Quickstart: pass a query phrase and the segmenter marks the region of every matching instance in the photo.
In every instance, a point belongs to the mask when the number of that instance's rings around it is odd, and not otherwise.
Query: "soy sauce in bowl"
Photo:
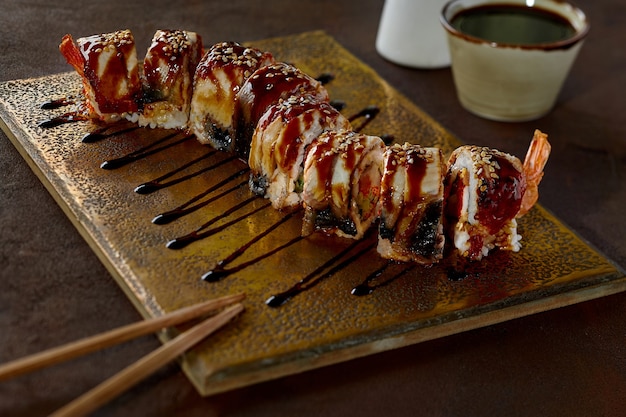
[[[536,45],[563,41],[571,38],[576,34],[576,30],[566,18],[547,10],[536,7],[530,7],[508,4],[492,4],[479,6],[464,10],[455,15],[451,21],[451,26],[463,34],[483,40],[500,44],[521,45]]]

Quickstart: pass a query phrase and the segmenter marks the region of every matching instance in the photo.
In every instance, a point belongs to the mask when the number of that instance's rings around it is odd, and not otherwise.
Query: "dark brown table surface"
[[[578,4],[588,13],[592,29],[559,98],[556,108],[544,118],[527,123],[502,123],[479,119],[459,107],[449,69],[416,71],[391,64],[378,55],[374,47],[383,0],[341,1],[232,0],[226,1],[109,1],[80,6],[81,2],[4,0],[0,20],[0,81],[42,76],[71,70],[56,48],[64,33],[82,36],[128,28],[134,32],[139,51],[144,51],[157,28],[179,28],[200,32],[206,44],[227,40],[252,40],[322,29],[326,31],[464,142],[485,145],[523,156],[534,128],[549,132],[553,150],[541,188],[540,203],[622,268],[626,268],[626,229],[623,215],[626,205],[626,3],[621,0],[580,0]],[[624,416],[626,412],[626,292],[587,302],[209,397],[200,397],[176,364],[171,364],[95,413],[104,416],[339,416],[352,415],[501,416]],[[4,134],[0,134],[0,363],[135,321],[141,317]],[[50,413],[160,345],[155,336],[146,336],[116,347],[0,383],[0,416],[38,416]]]

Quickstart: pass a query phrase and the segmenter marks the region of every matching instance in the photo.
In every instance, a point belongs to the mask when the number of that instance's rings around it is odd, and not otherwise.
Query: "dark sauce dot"
[[[366,284],[362,284],[358,285],[352,289],[351,294],[357,296],[363,296],[371,294],[373,292],[373,288]]]
[[[155,182],[149,182],[141,184],[134,189],[134,192],[138,194],[149,194],[155,192],[161,188],[160,184],[159,184]]]
[[[81,142],[86,143],[93,143],[101,140],[105,138],[107,136],[103,134],[96,132],[91,132],[86,134],[81,138]]]
[[[182,210],[172,210],[172,211],[164,213],[159,214],[152,219],[151,223],[158,225],[163,225],[168,224],[177,219],[181,217],[185,212]]]
[[[377,106],[373,105],[371,105],[366,107],[362,110],[349,118],[352,122],[353,121],[359,118],[363,117],[367,119],[373,118],[377,115],[379,114],[380,110]]]
[[[353,123],[359,119],[363,119],[359,125],[354,127],[354,132],[360,132],[380,113],[380,109],[376,105],[371,105],[364,108],[364,109],[348,118],[351,123]]]
[[[181,249],[187,246],[198,239],[198,235],[195,233],[191,233],[191,234],[173,239],[166,243],[166,247],[169,249],[176,250]]]
[[[226,270],[217,268],[215,269],[207,272],[201,276],[202,281],[213,282],[217,282],[221,280],[230,274],[230,272]]]
[[[65,123],[65,122],[62,121],[58,119],[50,119],[43,121],[38,124],[38,127],[43,128],[53,128]]]
[[[338,111],[340,111],[344,109],[347,106],[345,102],[340,100],[331,100],[329,104]]]
[[[333,74],[329,73],[323,73],[316,77],[316,80],[320,82],[324,85],[328,84],[329,83],[335,79],[335,77]]]
[[[119,158],[119,159],[104,161],[100,166],[101,169],[112,170],[120,167],[126,164],[127,160],[123,158]]]
[[[392,144],[395,139],[395,138],[393,135],[389,134],[384,134],[380,136],[384,143],[384,144],[388,146]]]
[[[266,305],[270,307],[276,308],[281,306],[285,304],[290,298],[289,296],[281,295],[271,295],[265,302]]]

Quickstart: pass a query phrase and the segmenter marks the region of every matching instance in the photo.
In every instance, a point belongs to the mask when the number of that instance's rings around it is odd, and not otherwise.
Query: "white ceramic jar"
[[[382,12],[376,40],[376,48],[379,54],[388,60],[404,66],[427,69],[447,67],[450,63],[446,34],[439,21],[441,10],[447,0],[386,0]]]

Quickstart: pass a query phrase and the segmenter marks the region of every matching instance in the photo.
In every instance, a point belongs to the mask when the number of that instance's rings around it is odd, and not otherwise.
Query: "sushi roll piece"
[[[257,49],[243,46],[235,42],[222,42],[214,45],[205,53],[197,67],[194,76],[194,86],[189,119],[189,128],[201,143],[210,145],[219,150],[228,151],[234,151],[234,128],[233,123],[236,105],[236,95],[242,85],[252,73],[261,67],[275,63],[272,54]]]
[[[522,164],[518,158],[498,150],[477,146],[467,145],[455,149],[449,159],[445,182],[445,215],[446,231],[454,252],[469,260],[480,260],[495,248],[517,252],[521,247],[521,237],[517,232],[516,217],[519,213],[527,185]]]
[[[142,86],[139,73],[135,42],[131,30],[122,30],[114,32],[78,38],[75,42],[70,34],[63,37],[59,47],[61,53],[80,76],[82,80],[84,102],[82,111],[87,117],[105,122],[114,122],[135,115],[139,109],[142,98]]]
[[[377,251],[384,258],[404,262],[414,262],[426,265],[434,264],[443,258],[444,244],[445,240],[442,221],[444,189],[443,182],[446,166],[440,149],[406,143],[390,145],[385,151],[383,159],[383,174],[380,190],[380,219]]]
[[[138,118],[138,125],[154,128],[183,129],[187,127],[190,105],[192,94],[194,73],[199,62],[202,57],[203,49],[201,37],[194,32],[179,30],[158,30],[154,35],[143,62],[144,90],[144,106]]]
[[[292,65],[284,63],[277,63],[272,65],[262,67],[257,70],[246,80],[237,94],[236,99],[237,104],[235,124],[236,139],[234,146],[234,151],[247,160],[250,148],[251,138],[260,119],[271,106],[291,96],[308,94],[321,101],[329,101],[329,95],[322,83],[311,77]]]
[[[367,135],[347,130],[342,131],[326,131],[314,141],[306,158],[303,177],[304,181],[302,196],[305,211],[302,229],[302,236],[318,231],[354,239],[361,239],[378,215],[380,185],[383,172],[383,155],[385,148],[384,142],[380,137]]]
[[[250,152],[248,163],[251,170],[250,185],[253,192],[270,200],[275,209],[293,208],[300,205],[303,182],[303,172],[305,156],[310,144],[326,130],[350,130],[351,126],[349,120],[326,101],[322,101],[310,95],[297,95],[278,102],[270,107],[260,119],[252,137]]]

